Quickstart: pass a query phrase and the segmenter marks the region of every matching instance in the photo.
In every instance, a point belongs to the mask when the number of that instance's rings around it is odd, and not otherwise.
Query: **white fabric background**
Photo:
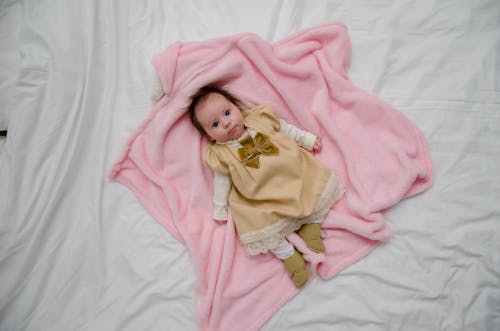
[[[251,30],[272,42],[300,29],[330,20],[342,20],[349,28],[353,49],[350,77],[358,85],[380,96],[416,122],[428,139],[435,167],[436,184],[427,192],[403,202],[386,214],[394,236],[392,240],[330,281],[315,280],[268,321],[263,330],[500,330],[500,82],[500,4],[494,0],[462,1],[451,0],[307,1],[217,1],[105,0],[101,1],[25,0],[20,20],[12,20],[3,2],[0,8],[0,37],[17,22],[21,32],[19,50],[13,43],[0,48],[2,69],[16,66],[9,54],[20,51],[19,81],[5,97],[14,97],[16,110],[9,117],[9,136],[0,160],[0,330],[197,330],[195,285],[196,281],[187,250],[158,225],[126,187],[108,181],[106,175],[129,135],[149,113],[155,76],[150,57],[176,40],[198,40]]]
[[[11,113],[15,111],[15,85],[19,71],[20,63],[20,54],[19,50],[20,36],[20,29],[22,22],[22,2],[14,0],[5,0],[0,3],[0,43],[1,47],[0,56],[0,131],[5,131],[8,127],[9,120]],[[0,136],[0,155],[6,140],[4,136]]]

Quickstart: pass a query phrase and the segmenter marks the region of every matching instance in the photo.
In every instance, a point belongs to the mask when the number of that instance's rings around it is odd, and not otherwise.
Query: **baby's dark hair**
[[[190,116],[191,121],[194,127],[203,134],[207,134],[206,133],[197,119],[195,115],[195,108],[198,103],[206,99],[210,93],[216,93],[221,95],[231,102],[237,106],[240,111],[244,109],[245,107],[244,103],[235,95],[222,87],[217,83],[212,83],[206,85],[202,87],[195,93],[190,97],[190,103],[188,107],[188,111]]]

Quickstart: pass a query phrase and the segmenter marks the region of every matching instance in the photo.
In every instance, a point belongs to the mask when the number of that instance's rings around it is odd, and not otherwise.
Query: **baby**
[[[324,252],[325,248],[321,236],[320,225],[333,203],[341,197],[344,191],[344,187],[331,172],[329,168],[320,163],[309,151],[319,152],[321,148],[321,141],[312,134],[301,130],[279,119],[270,106],[260,106],[247,110],[241,101],[230,92],[214,84],[201,87],[191,98],[188,109],[192,123],[210,142],[205,149],[203,157],[205,163],[214,173],[214,205],[213,218],[220,221],[226,221],[228,205],[240,240],[249,256],[271,251],[277,258],[282,260],[295,286],[300,288],[308,281],[305,259],[285,237],[294,231],[302,238],[310,249],[316,252]]]

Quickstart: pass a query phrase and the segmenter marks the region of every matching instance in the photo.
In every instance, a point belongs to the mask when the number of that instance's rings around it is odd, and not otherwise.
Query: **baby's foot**
[[[296,232],[304,241],[310,249],[317,253],[325,252],[325,247],[323,241],[321,237],[321,229],[320,224],[316,223],[308,223],[310,224],[305,224]]]
[[[284,262],[286,269],[290,274],[292,280],[294,284],[297,288],[300,288],[307,282],[308,278],[305,261],[301,254],[294,248],[294,254],[284,260]]]

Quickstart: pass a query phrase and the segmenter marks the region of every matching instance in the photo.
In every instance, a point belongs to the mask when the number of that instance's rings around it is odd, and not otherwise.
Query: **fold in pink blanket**
[[[388,239],[390,235],[382,213],[403,199],[426,190],[432,184],[432,167],[425,139],[417,127],[404,116],[376,97],[354,86],[346,75],[351,49],[346,27],[341,23],[327,23],[304,30],[275,43],[270,43],[254,34],[246,33],[198,42],[177,42],[155,57],[153,62],[161,79],[165,95],[129,140],[121,157],[112,169],[111,177],[129,187],[146,207],[169,232],[189,248],[198,274],[199,312],[200,330],[256,330],[297,292],[281,262],[269,253],[251,257],[246,254],[238,240],[231,218],[225,225],[212,220],[213,175],[202,163],[202,151],[206,142],[192,126],[186,112],[188,97],[200,87],[214,81],[220,82],[250,105],[271,104],[279,116],[288,122],[322,137],[323,150],[316,156],[334,172],[346,186],[346,193],[328,214],[322,226],[327,251],[320,255],[310,252],[294,233],[288,239],[299,247],[310,262],[310,275],[328,279],[367,254],[380,242]]]

